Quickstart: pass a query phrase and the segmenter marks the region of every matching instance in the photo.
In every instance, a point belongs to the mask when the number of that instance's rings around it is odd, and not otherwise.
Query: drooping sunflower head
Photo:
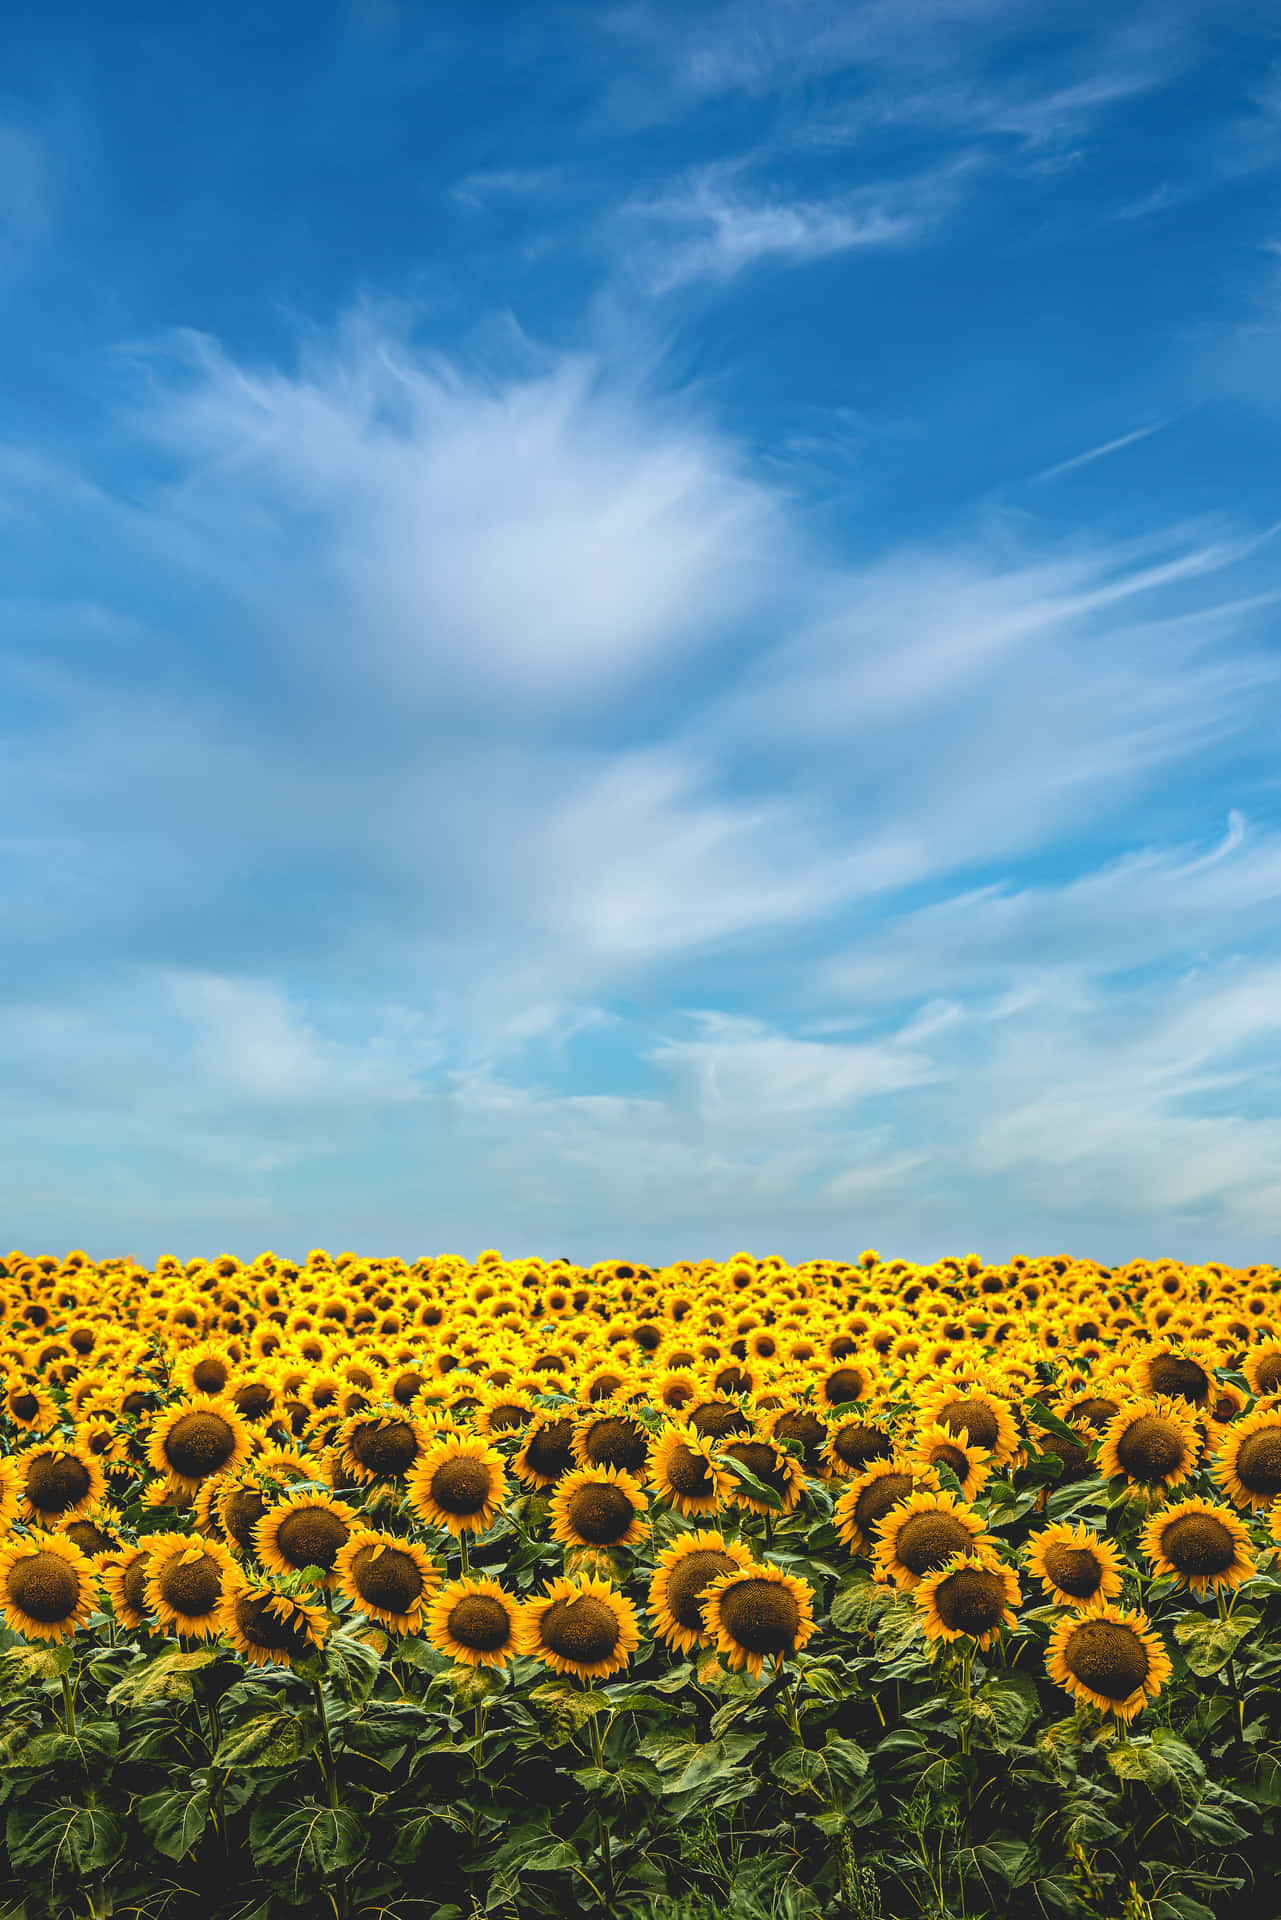
[[[1121,1593],[1124,1563],[1118,1549],[1080,1523],[1074,1527],[1058,1522],[1029,1538],[1026,1549],[1028,1569],[1040,1582],[1050,1600],[1056,1605],[1079,1608],[1098,1598],[1109,1600]]]
[[[927,1472],[919,1465],[892,1458],[875,1463],[853,1479],[835,1504],[833,1519],[840,1538],[855,1557],[872,1554],[877,1544],[877,1527],[887,1515],[915,1492],[936,1490],[940,1484],[933,1468]]]
[[[575,1421],[573,1429],[573,1453],[580,1468],[613,1466],[628,1472],[643,1483],[648,1473],[648,1431],[640,1419],[620,1408],[615,1411],[597,1409],[587,1411]]]
[[[98,1457],[79,1444],[40,1440],[26,1447],[15,1459],[20,1478],[23,1517],[38,1526],[50,1528],[75,1515],[80,1514],[102,1499],[106,1491],[105,1473]]]
[[[502,1454],[481,1437],[446,1437],[427,1449],[409,1477],[408,1497],[413,1510],[424,1523],[447,1528],[451,1534],[485,1531],[510,1492]]]
[[[223,1582],[234,1562],[228,1550],[218,1542],[171,1533],[151,1550],[144,1581],[148,1612],[157,1615],[164,1630],[185,1638],[215,1637],[220,1630]]]
[[[704,1391],[684,1410],[684,1418],[700,1437],[717,1442],[730,1435],[747,1436],[752,1432],[752,1419],[729,1395]]]
[[[596,1576],[554,1579],[541,1595],[526,1600],[521,1623],[521,1650],[555,1672],[585,1678],[604,1678],[625,1668],[639,1643],[639,1628],[633,1603],[611,1585]]]
[[[418,1631],[425,1610],[441,1586],[441,1574],[421,1544],[367,1527],[353,1527],[335,1559],[335,1570],[341,1589],[359,1611],[399,1635]]]
[[[736,1569],[748,1569],[754,1564],[749,1548],[741,1541],[728,1541],[719,1532],[699,1530],[684,1533],[658,1556],[657,1567],[648,1591],[648,1611],[657,1633],[677,1652],[686,1653],[711,1644],[712,1636],[705,1627],[700,1606],[710,1582]]]
[[[154,1474],[166,1476],[172,1488],[194,1494],[206,1478],[231,1470],[248,1459],[254,1445],[249,1429],[230,1400],[209,1396],[184,1400],[163,1410],[153,1421],[147,1447],[147,1460]]]
[[[959,1551],[919,1581],[913,1592],[913,1602],[924,1616],[923,1627],[927,1638],[950,1642],[966,1636],[986,1651],[992,1645],[1003,1627],[1015,1627],[1021,1596],[1016,1574],[993,1553]]]
[[[1246,1527],[1231,1507],[1192,1498],[1157,1509],[1144,1527],[1140,1544],[1152,1563],[1155,1575],[1177,1575],[1176,1584],[1199,1594],[1233,1590],[1252,1577],[1256,1570]]]
[[[96,1606],[96,1575],[92,1563],[66,1536],[37,1530],[24,1537],[13,1537],[0,1544],[0,1600],[8,1626],[28,1640],[62,1641],[86,1623]]]
[[[1140,1611],[1124,1611],[1115,1604],[1095,1601],[1088,1610],[1067,1615],[1053,1630],[1046,1656],[1046,1672],[1075,1698],[1127,1722],[1157,1697],[1171,1671],[1171,1661],[1159,1636],[1152,1631],[1147,1616]]]
[[[1210,1474],[1227,1492],[1234,1505],[1244,1510],[1262,1511],[1271,1507],[1281,1490],[1281,1409],[1264,1406],[1239,1417],[1228,1429],[1210,1467]]]
[[[704,1629],[734,1672],[746,1670],[758,1676],[767,1658],[780,1662],[802,1649],[816,1630],[812,1609],[812,1590],[807,1582],[773,1567],[756,1565],[727,1571],[709,1583],[703,1594],[701,1608]]]
[[[1108,1478],[1123,1477],[1135,1486],[1168,1488],[1188,1478],[1197,1462],[1201,1442],[1187,1403],[1164,1396],[1136,1399],[1123,1407],[1104,1431],[1098,1458],[1098,1471]]]
[[[972,1500],[982,1488],[993,1470],[991,1457],[985,1449],[971,1442],[963,1429],[959,1434],[937,1421],[918,1428],[910,1447],[909,1460],[925,1469],[947,1467],[956,1476],[962,1498]]]
[[[641,1520],[646,1511],[646,1499],[640,1483],[630,1474],[612,1467],[579,1470],[565,1475],[556,1486],[550,1507],[552,1537],[563,1545],[574,1547],[610,1547],[635,1545],[643,1538]]]
[[[253,1539],[258,1558],[269,1571],[285,1575],[312,1567],[321,1569],[324,1587],[331,1587],[336,1580],[335,1565],[337,1554],[346,1541],[358,1516],[354,1508],[332,1495],[299,1491],[268,1507],[254,1526]]]
[[[904,1590],[911,1590],[924,1575],[941,1567],[954,1553],[971,1551],[974,1544],[995,1545],[985,1535],[981,1516],[954,1494],[940,1491],[918,1491],[910,1494],[886,1514],[877,1527],[879,1541],[873,1556],[883,1575]]]
[[[225,1575],[219,1627],[243,1658],[256,1665],[289,1665],[323,1644],[328,1628],[323,1608],[283,1592],[267,1580],[250,1578],[235,1566]]]
[[[120,1550],[120,1517],[108,1501],[101,1500],[58,1523],[55,1530],[71,1540],[91,1560],[99,1574],[105,1561]]]
[[[426,1624],[428,1641],[441,1653],[460,1664],[477,1668],[503,1668],[521,1651],[522,1607],[494,1578],[462,1578],[440,1588],[430,1602]]]

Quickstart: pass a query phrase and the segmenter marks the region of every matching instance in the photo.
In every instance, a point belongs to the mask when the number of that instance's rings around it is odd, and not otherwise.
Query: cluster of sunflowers
[[[352,1253],[157,1263],[27,1256],[17,1249],[0,1260],[0,1604],[10,1628],[31,1642],[60,1642],[82,1630],[222,1641],[252,1665],[297,1663],[353,1618],[385,1649],[418,1634],[459,1666],[495,1670],[522,1656],[589,1683],[623,1672],[647,1633],[677,1656],[757,1676],[823,1638],[822,1583],[792,1571],[834,1534],[872,1583],[910,1598],[926,1641],[986,1652],[1021,1619],[1023,1578],[1037,1581],[1053,1614],[1044,1671],[1072,1697],[1126,1723],[1158,1697],[1171,1672],[1171,1652],[1138,1599],[1181,1592],[1226,1611],[1281,1541],[1281,1277],[1272,1269],[1137,1262],[1116,1271],[1060,1257],[986,1266],[976,1255],[920,1267],[867,1252],[856,1262],[766,1260],[582,1267],[533,1259],[360,1259]],[[1087,1483],[1108,1495],[1103,1523],[1048,1519],[1050,1494]],[[563,1572],[547,1579],[548,1542],[564,1548]]]

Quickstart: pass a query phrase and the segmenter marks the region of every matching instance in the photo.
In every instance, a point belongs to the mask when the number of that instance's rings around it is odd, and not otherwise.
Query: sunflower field
[[[777,1257],[646,1265],[453,1258],[161,1259],[156,1266],[12,1252],[0,1259],[0,1920],[93,1915],[458,1920],[572,1914],[687,1920],[1032,1920],[1204,1920],[1281,1913],[1281,1275],[1274,1269],[1026,1258],[786,1263]]]

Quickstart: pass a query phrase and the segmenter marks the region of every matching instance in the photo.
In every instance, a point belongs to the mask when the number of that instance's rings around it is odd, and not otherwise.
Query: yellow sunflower
[[[237,1366],[226,1346],[214,1340],[205,1340],[186,1349],[179,1355],[172,1368],[172,1380],[186,1396],[221,1396],[238,1383],[239,1373]]]
[[[57,1424],[59,1417],[57,1405],[47,1388],[39,1381],[21,1377],[9,1382],[4,1397],[4,1411],[11,1426],[31,1432],[43,1432]]]
[[[228,1549],[216,1542],[172,1533],[151,1550],[144,1582],[148,1612],[157,1615],[163,1628],[183,1638],[216,1637],[219,1632],[224,1578],[234,1563]]]
[[[427,1639],[436,1650],[458,1663],[479,1668],[503,1668],[521,1651],[522,1606],[495,1580],[487,1578],[464,1578],[447,1583],[431,1600],[426,1621]]]
[[[1025,1547],[1028,1569],[1037,1578],[1053,1604],[1077,1609],[1099,1597],[1109,1601],[1121,1593],[1125,1563],[1119,1549],[1078,1522],[1075,1527],[1059,1522],[1029,1537]]]
[[[1202,1408],[1209,1407],[1217,1390],[1214,1370],[1219,1358],[1212,1344],[1204,1341],[1172,1341],[1162,1338],[1142,1353],[1135,1364],[1134,1377],[1140,1393],[1146,1396],[1164,1396],[1182,1401],[1188,1406]]]
[[[1021,1594],[1015,1573],[992,1553],[961,1552],[954,1553],[942,1566],[925,1575],[912,1591],[913,1602],[923,1615],[923,1630],[928,1639],[950,1642],[962,1637],[972,1639],[980,1649],[989,1650],[1003,1627],[1016,1627]]]
[[[614,1466],[630,1473],[643,1484],[648,1474],[649,1435],[644,1423],[621,1407],[616,1410],[593,1408],[575,1419],[572,1442],[574,1457],[580,1468]]]
[[[359,1517],[355,1509],[332,1494],[299,1491],[267,1508],[254,1527],[253,1539],[258,1559],[270,1572],[285,1575],[313,1566],[322,1570],[324,1587],[332,1587],[337,1577],[334,1570],[336,1557]]]
[[[337,1553],[334,1565],[340,1588],[358,1610],[398,1635],[419,1631],[424,1611],[440,1587],[442,1575],[420,1544],[366,1527],[354,1527]]]
[[[985,1533],[981,1516],[950,1491],[915,1491],[891,1508],[875,1529],[879,1539],[873,1557],[882,1574],[904,1590],[910,1590],[928,1573],[934,1571],[956,1552],[971,1552],[976,1544],[996,1547]]]
[[[352,1413],[341,1423],[337,1438],[344,1479],[368,1486],[390,1485],[402,1480],[420,1461],[426,1444],[426,1435],[421,1422],[400,1409],[372,1407]]]
[[[575,1464],[573,1445],[573,1416],[544,1410],[538,1412],[525,1430],[523,1444],[511,1460],[512,1471],[525,1486],[535,1489],[552,1488]]]
[[[633,1546],[643,1538],[641,1521],[647,1510],[644,1491],[633,1475],[615,1468],[582,1469],[566,1475],[558,1482],[550,1504],[551,1537],[565,1546],[583,1547]]]
[[[0,1455],[0,1536],[7,1534],[23,1507],[22,1482],[18,1467],[12,1456]]]
[[[992,1474],[992,1460],[986,1450],[970,1442],[964,1429],[958,1433],[936,1421],[918,1429],[910,1444],[908,1461],[926,1469],[947,1466],[958,1480],[961,1497],[968,1502],[974,1499]]]
[[[835,1503],[833,1518],[839,1537],[855,1557],[870,1555],[876,1546],[876,1529],[885,1516],[915,1492],[937,1489],[939,1483],[933,1468],[927,1472],[898,1458],[875,1463],[854,1479]]]
[[[938,1424],[955,1436],[965,1436],[967,1443],[987,1451],[994,1467],[1004,1466],[1012,1460],[1019,1449],[1018,1432],[1010,1406],[1003,1398],[977,1385],[963,1384],[948,1380],[927,1391],[918,1401],[917,1414],[918,1431]]]
[[[875,1464],[890,1460],[894,1452],[893,1439],[887,1427],[877,1418],[835,1414],[825,1429],[821,1457],[828,1471],[836,1477],[848,1481],[859,1477]]]
[[[221,1630],[244,1659],[255,1665],[287,1665],[323,1644],[328,1628],[323,1608],[285,1593],[266,1580],[249,1578],[234,1564],[225,1576],[220,1618]]]
[[[1281,1491],[1281,1409],[1261,1407],[1235,1420],[1229,1428],[1209,1469],[1210,1475],[1227,1493],[1235,1506],[1252,1511],[1267,1510]]]
[[[91,1561],[65,1536],[36,1530],[22,1538],[15,1536],[0,1545],[0,1600],[8,1626],[27,1640],[63,1641],[85,1625],[96,1607],[96,1575]]]
[[[154,1419],[147,1445],[147,1461],[155,1475],[166,1476],[173,1489],[195,1494],[205,1478],[228,1471],[248,1459],[254,1444],[248,1427],[229,1399],[208,1396],[188,1398],[168,1407]]]
[[[1124,1477],[1135,1486],[1169,1488],[1188,1478],[1197,1462],[1201,1443],[1188,1403],[1165,1396],[1139,1398],[1124,1406],[1105,1429],[1098,1457],[1098,1471],[1107,1478]]]
[[[1160,1508],[1150,1517],[1141,1534],[1141,1547],[1152,1563],[1155,1575],[1177,1575],[1176,1586],[1185,1586],[1201,1598],[1209,1592],[1232,1591],[1254,1576],[1256,1568],[1246,1527],[1231,1507],[1191,1498]]]
[[[686,1422],[672,1421],[651,1441],[648,1456],[648,1474],[658,1495],[675,1511],[687,1517],[703,1517],[713,1514],[729,1500],[732,1477],[718,1464],[713,1443],[701,1436]]]
[[[54,1530],[63,1534],[82,1550],[100,1573],[105,1560],[120,1550],[119,1528],[120,1517],[108,1501],[101,1500],[77,1514],[60,1521]]]
[[[150,1609],[146,1588],[152,1550],[166,1544],[177,1536],[169,1533],[156,1532],[142,1535],[106,1558],[101,1569],[101,1584],[110,1600],[116,1619],[129,1630],[136,1631],[144,1626]]]
[[[779,1663],[804,1647],[816,1631],[809,1583],[772,1566],[755,1565],[732,1569],[710,1581],[702,1594],[701,1610],[703,1626],[732,1671],[746,1671],[759,1676],[767,1658]]]
[[[409,1476],[408,1497],[414,1512],[425,1524],[445,1527],[456,1537],[467,1531],[482,1532],[488,1528],[510,1491],[502,1455],[481,1437],[446,1437],[427,1449]]]
[[[74,1442],[38,1441],[27,1446],[15,1456],[24,1520],[41,1527],[51,1527],[88,1509],[103,1498],[106,1492],[106,1478],[98,1457]]]
[[[500,1434],[522,1431],[529,1423],[536,1411],[534,1400],[528,1391],[505,1384],[501,1386],[487,1387],[483,1392],[473,1418],[474,1430],[484,1438],[492,1440]]]
[[[1046,1654],[1047,1675],[1076,1698],[1127,1722],[1157,1698],[1171,1671],[1171,1660],[1142,1610],[1124,1611],[1114,1604],[1094,1601],[1089,1609],[1067,1615],[1053,1630]]]
[[[709,1582],[737,1569],[751,1568],[754,1563],[749,1548],[742,1542],[726,1540],[720,1532],[697,1530],[684,1533],[659,1555],[648,1593],[648,1612],[658,1635],[674,1650],[684,1654],[711,1643],[712,1637],[703,1624],[701,1605]]]
[[[1253,1395],[1260,1398],[1275,1394],[1281,1389],[1281,1341],[1274,1339],[1265,1339],[1247,1354],[1242,1368]]]
[[[804,1483],[804,1469],[799,1459],[768,1441],[745,1438],[732,1437],[721,1441],[717,1450],[720,1458],[743,1466],[780,1498],[783,1512],[791,1512],[797,1506]],[[747,1485],[734,1477],[729,1496],[731,1503],[763,1516],[777,1510],[755,1495]]]
[[[596,1576],[554,1579],[541,1595],[526,1600],[520,1624],[520,1650],[557,1673],[588,1679],[605,1678],[625,1668],[639,1644],[639,1628],[633,1603],[611,1585]]]

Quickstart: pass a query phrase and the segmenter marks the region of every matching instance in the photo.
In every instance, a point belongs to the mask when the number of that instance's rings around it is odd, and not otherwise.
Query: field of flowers
[[[0,1920],[69,1915],[462,1920],[569,1914],[733,1919],[1204,1920],[1281,1914],[1281,1273],[1140,1260],[1113,1271],[1069,1258],[807,1261],[738,1257],[665,1267],[459,1258],[158,1261],[158,1265],[12,1252],[0,1260]]]

